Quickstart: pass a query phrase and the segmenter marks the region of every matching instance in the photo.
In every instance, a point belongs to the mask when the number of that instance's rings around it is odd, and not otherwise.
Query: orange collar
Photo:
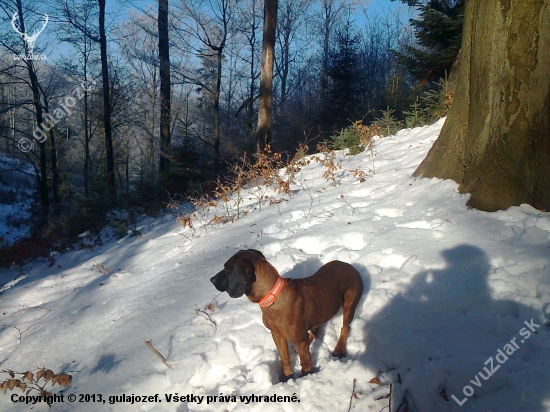
[[[277,281],[267,295],[259,302],[259,306],[262,308],[266,308],[272,305],[273,304],[283,288],[285,283],[285,280],[279,276]]]

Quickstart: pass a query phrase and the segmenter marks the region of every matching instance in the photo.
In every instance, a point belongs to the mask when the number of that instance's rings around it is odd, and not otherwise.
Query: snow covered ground
[[[22,371],[44,366],[56,372],[68,371],[74,378],[64,395],[77,394],[77,403],[55,403],[51,411],[348,411],[372,411],[388,410],[390,387],[392,383],[392,411],[456,411],[550,411],[550,239],[550,215],[526,205],[490,214],[466,208],[467,195],[459,195],[455,182],[410,177],[441,130],[442,120],[433,125],[406,131],[375,141],[374,175],[369,151],[350,158],[340,154],[342,169],[335,172],[336,186],[322,178],[325,167],[313,161],[299,172],[293,195],[280,203],[253,211],[256,200],[247,200],[243,207],[251,212],[231,224],[196,226],[194,237],[171,216],[162,219],[140,218],[141,235],[109,240],[99,247],[56,255],[55,265],[35,264],[24,268],[24,273],[1,272],[0,315],[0,368]],[[231,299],[226,293],[219,295],[209,280],[237,250],[258,248],[284,277],[307,277],[326,262],[337,259],[353,264],[361,273],[365,286],[348,341],[348,357],[341,360],[330,358],[342,324],[340,314],[328,322],[310,348],[317,373],[280,383],[281,363],[269,331],[262,325],[260,309],[245,298]],[[30,406],[13,404],[10,391],[0,395],[0,411],[30,410]],[[157,397],[158,402],[109,404],[124,395]],[[149,339],[172,367],[168,369],[143,343]],[[80,394],[101,395],[102,402],[78,402]],[[362,183],[349,170],[358,168],[368,173]],[[214,311],[196,312],[214,300]],[[298,358],[291,349],[294,371],[299,371]],[[262,396],[260,403],[251,401],[251,395]],[[42,403],[32,410],[49,410]],[[184,396],[184,402],[174,402],[175,396]]]
[[[0,245],[10,245],[22,238],[29,236],[32,223],[31,220],[31,204],[34,197],[34,187],[35,183],[33,175],[33,170],[31,166],[23,162],[4,153],[0,153]]]

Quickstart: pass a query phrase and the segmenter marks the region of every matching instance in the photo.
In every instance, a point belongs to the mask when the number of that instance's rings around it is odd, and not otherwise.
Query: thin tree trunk
[[[39,143],[40,174],[37,178],[40,190],[41,206],[41,216],[42,224],[46,225],[48,221],[49,205],[49,198],[47,178],[47,165],[46,140],[44,137]],[[37,126],[41,125],[43,121],[43,116],[40,98],[40,93],[38,81],[32,60],[26,59],[25,61],[30,79],[36,118]],[[19,21],[21,32],[25,33],[25,28],[21,0],[17,0],[17,9],[19,17]],[[28,46],[25,41],[25,55],[28,56]]]
[[[214,166],[216,176],[219,172],[220,152],[220,103],[219,105],[221,90],[222,66],[222,55],[223,47],[218,50],[217,57],[217,76],[215,93],[214,98],[214,149],[215,153]]]
[[[107,186],[109,201],[114,202],[116,195],[114,160],[111,118],[110,93],[107,53],[107,43],[105,31],[105,4],[106,0],[99,0],[99,21],[100,47],[102,74],[103,96],[103,119],[104,123],[105,143],[107,170],[106,168]]]
[[[281,53],[282,66],[281,81],[281,93],[280,106],[283,107],[286,101],[287,97],[287,86],[289,70],[290,60],[290,38],[292,31],[292,26],[290,21],[291,11],[291,4],[287,2],[286,7],[286,18],[284,22],[284,26],[282,29],[284,30],[283,39],[283,43]]]
[[[259,110],[258,117],[257,144],[257,151],[261,152],[265,151],[267,145],[272,144],[272,124],[271,120],[272,110],[272,91],[274,56],[274,52],[275,46],[278,0],[265,0],[262,53],[260,84]]]
[[[255,11],[256,5],[256,1],[253,1],[251,6],[252,12],[250,27],[250,37],[247,38],[250,46],[250,79],[248,103],[247,114],[247,126],[249,139],[248,146],[249,150],[253,153],[256,149],[256,133],[254,129],[254,105],[256,89],[255,87],[256,73],[255,57],[256,45],[256,15]]]
[[[88,125],[88,92],[87,87],[84,90],[84,132],[85,136],[84,145],[85,154],[84,165],[84,175],[85,197],[88,198],[89,196],[89,192],[90,158],[90,149],[89,145],[90,141],[90,135]],[[84,73],[84,77],[87,83],[87,69],[85,64]]]
[[[255,57],[254,59],[255,47],[253,43],[251,45],[251,52],[250,75],[250,88],[248,101],[247,120],[247,126],[249,134],[249,147],[251,151],[255,151],[256,141],[256,134],[253,125],[254,112],[255,88]]]
[[[457,81],[453,104],[440,136],[415,174],[430,177],[449,178],[458,182],[460,192],[472,194],[467,205],[483,210],[492,211],[527,202],[538,209],[550,210],[550,99],[550,8],[546,0],[535,0],[527,2],[485,2],[481,0],[466,1],[465,20],[461,56],[458,66]]]
[[[42,95],[44,103],[44,109],[46,113],[46,120],[42,124],[42,129],[49,132],[50,140],[50,158],[52,178],[52,186],[53,202],[58,204],[59,200],[59,174],[57,153],[56,146],[56,140],[54,128],[57,122],[49,113],[49,101],[44,91],[38,83],[39,89]]]
[[[170,144],[171,104],[170,70],[168,26],[168,0],[159,0],[158,21],[159,45],[160,75],[161,112],[160,121],[160,129],[161,147],[159,169],[161,173],[169,170],[169,160],[167,156]]]

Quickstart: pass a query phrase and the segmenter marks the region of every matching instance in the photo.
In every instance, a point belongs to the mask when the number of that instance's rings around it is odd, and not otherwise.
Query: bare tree
[[[168,22],[168,0],[159,0],[158,17],[159,58],[160,66],[160,94],[161,100],[160,123],[161,152],[160,156],[159,171],[162,173],[169,170],[169,160],[167,154],[169,150],[170,142],[171,108],[170,64]]]
[[[257,151],[261,152],[265,151],[266,147],[272,143],[272,125],[273,75],[276,35],[278,0],[265,0],[264,9],[264,17],[261,70],[259,106],[257,136]]]
[[[248,133],[248,148],[252,151],[256,151],[256,133],[254,125],[254,119],[255,115],[254,102],[258,99],[257,82],[259,71],[257,65],[257,49],[259,40],[258,32],[261,22],[261,9],[259,9],[260,0],[251,0],[241,7],[238,26],[238,30],[244,37],[246,46],[248,49],[249,53],[241,58],[248,67],[248,84],[246,97],[237,111],[236,117],[242,109],[246,109],[246,122]]]
[[[1,5],[2,9],[11,20],[14,30],[20,34],[24,47],[24,53],[26,58],[22,60],[26,67],[30,83],[30,88],[32,92],[32,102],[34,109],[37,125],[43,124],[43,114],[40,87],[35,66],[32,58],[28,58],[33,52],[37,33],[40,33],[41,29],[39,29],[29,36],[25,24],[24,13],[21,0],[15,0],[15,4],[11,3],[16,11],[12,17],[7,5]],[[40,137],[39,144],[39,151],[40,173],[37,177],[39,188],[41,203],[41,223],[46,224],[48,220],[49,204],[48,174],[47,167],[46,138]],[[2,45],[17,54],[15,49],[6,42],[2,42]]]
[[[118,37],[118,44],[129,71],[131,81],[139,91],[132,101],[131,119],[135,130],[132,134],[139,154],[137,158],[137,166],[139,177],[138,184],[146,191],[156,184],[156,166],[159,128],[157,122],[160,80],[159,79],[158,32],[149,28],[157,26],[153,16],[145,14],[131,17],[130,21],[122,23]]]
[[[214,170],[217,175],[219,171],[220,161],[220,138],[221,134],[220,123],[220,99],[222,79],[223,58],[229,35],[231,34],[230,26],[235,16],[237,0],[181,0],[182,29],[178,31],[181,43],[186,51],[204,59],[215,59],[215,78],[214,85],[210,85],[209,82],[201,80],[199,76],[192,76],[187,73],[179,72],[178,75],[185,81],[194,83],[207,91],[212,100],[214,131],[214,141],[212,145],[214,149]]]
[[[61,36],[61,41],[69,43],[77,50],[82,58],[76,60],[82,64],[80,75],[86,83],[89,81],[91,76],[90,67],[90,60],[96,49],[97,41],[99,37],[98,31],[94,22],[98,20],[98,6],[95,0],[60,0],[56,3],[58,16],[60,17],[62,23],[59,28]],[[90,108],[90,94],[87,86],[83,90],[83,125],[84,137],[82,141],[84,152],[83,172],[85,197],[88,198],[90,193],[91,156],[90,145],[93,134],[91,129]]]
[[[279,9],[277,26],[278,25],[277,35],[281,56],[274,62],[280,61],[280,67],[279,67],[281,87],[280,98],[280,106],[283,106],[289,94],[289,82],[290,70],[291,64],[295,61],[298,51],[293,52],[291,48],[300,27],[305,26],[308,15],[308,10],[311,5],[311,0],[283,0],[280,5]],[[299,52],[303,52],[305,48],[305,43],[304,39],[300,39],[304,43]]]
[[[82,20],[78,18],[79,12],[78,8],[80,5],[71,0],[61,0],[61,4],[64,10],[64,18],[71,25],[93,41],[99,44],[100,48],[101,67],[103,102],[103,120],[105,140],[106,170],[106,176],[107,190],[109,201],[115,201],[116,196],[115,175],[115,169],[111,118],[112,114],[110,94],[109,69],[107,50],[107,41],[105,28],[106,0],[98,0],[98,28],[96,33],[91,26],[84,26]]]
[[[106,0],[99,0],[99,39],[101,59],[103,95],[103,116],[105,139],[106,160],[107,190],[110,201],[114,201],[116,196],[115,175],[114,157],[112,131],[111,118],[111,103],[110,94],[109,71],[107,56],[107,42],[105,30],[105,12]]]
[[[321,85],[322,90],[325,90],[327,86],[327,82],[329,66],[329,54],[331,37],[337,24],[343,17],[351,2],[348,0],[320,0],[320,10],[318,13],[318,31],[321,37],[322,47]]]

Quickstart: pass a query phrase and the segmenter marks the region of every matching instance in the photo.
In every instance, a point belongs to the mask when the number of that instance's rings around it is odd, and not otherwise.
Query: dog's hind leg
[[[356,307],[361,297],[361,294],[357,294],[354,290],[349,290],[344,297],[344,302],[342,306],[343,312],[343,324],[338,342],[333,352],[333,356],[340,358],[344,357],[347,353],[346,345],[348,336],[350,332],[350,324],[354,317]]]

